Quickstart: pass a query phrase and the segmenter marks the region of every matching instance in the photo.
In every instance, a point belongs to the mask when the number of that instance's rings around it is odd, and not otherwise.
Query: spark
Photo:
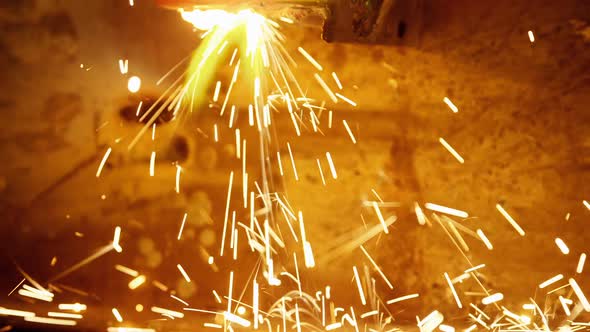
[[[51,292],[44,289],[40,289],[24,284],[23,287],[24,290],[35,293],[36,294],[53,298],[54,296],[55,295]]]
[[[296,301],[295,306],[295,310],[296,322],[297,332],[301,332],[301,325],[300,321],[299,312],[298,304]]]
[[[175,191],[177,194],[180,193],[180,176],[182,171],[182,167],[181,166],[177,164],[176,167],[175,187]]]
[[[444,317],[439,311],[435,310],[424,318],[424,319],[418,322],[418,326],[420,329],[420,331],[432,331],[442,323],[444,319]]]
[[[335,95],[342,100],[354,107],[358,106],[357,105],[357,103],[350,99],[337,92],[336,91]]]
[[[326,156],[330,169],[333,179],[337,179],[337,175],[335,166],[332,159],[331,154],[328,152],[326,152]]]
[[[465,329],[464,332],[471,332],[477,328],[477,325],[476,324],[472,324],[472,325]]]
[[[62,318],[81,319],[84,317],[80,314],[67,313],[57,312],[48,312],[48,317]]]
[[[170,294],[170,297],[183,304],[186,306],[189,306],[189,304],[185,301],[178,297],[172,294]]]
[[[565,243],[561,238],[556,238],[555,241],[556,244],[562,253],[562,254],[566,255],[569,254],[570,251],[568,247]]]
[[[531,43],[534,43],[535,41],[535,37],[533,33],[533,31],[529,30],[528,32],[528,36]]]
[[[462,156],[448,143],[441,137],[440,136],[439,141],[462,165],[464,162],[464,160]]]
[[[315,265],[315,261],[311,245],[308,241],[304,241],[304,256],[305,266],[308,268],[313,268]]]
[[[522,304],[524,305],[522,306],[524,310],[536,310],[536,306],[534,304],[530,303],[524,303],[526,304]]]
[[[585,263],[586,259],[586,255],[587,254],[583,253],[581,254],[580,255],[579,260],[577,265],[576,272],[577,273],[579,274],[583,272],[583,270]]]
[[[337,329],[342,327],[342,323],[340,322],[336,322],[331,324],[330,324],[325,327],[326,331],[329,331]]]
[[[180,272],[186,281],[190,283],[191,281],[191,280],[188,275],[184,269],[181,265],[182,264],[177,264],[177,267]]]
[[[85,304],[76,303],[70,304],[63,303],[58,305],[58,309],[61,310],[70,310],[76,312],[86,311],[87,307]]]
[[[296,276],[297,282],[298,287],[299,295],[302,296],[301,281],[300,282],[299,270],[298,265],[296,252],[293,252],[294,261],[295,265]]]
[[[391,304],[400,302],[411,299],[418,298],[419,296],[418,292],[413,294],[411,294],[403,296],[389,300],[385,303],[390,304]]]
[[[315,67],[318,71],[322,71],[323,69],[321,65],[305,50],[301,47],[298,47],[298,51]]]
[[[378,218],[380,222],[383,227],[384,233],[387,234],[389,233],[386,222],[385,221],[383,216],[377,203],[376,202],[372,202],[373,207]]]
[[[121,227],[117,226],[116,227],[114,232],[114,236],[112,245],[115,250],[120,253],[121,251],[122,253],[122,248],[119,243],[120,239],[121,231]]]
[[[360,318],[363,319],[367,317],[368,317],[372,316],[377,315],[379,314],[379,310],[371,310],[373,311],[369,311],[360,315]]]
[[[233,174],[234,176],[233,170],[230,174],[228,187],[226,205],[224,221],[223,231],[222,235],[220,252],[220,256],[223,256],[226,234],[227,230],[227,226],[229,215],[229,209],[231,197],[231,193],[233,184]]]
[[[126,327],[108,327],[107,330],[107,332],[156,332],[156,330],[150,328],[146,328]]]
[[[459,112],[458,111],[458,109],[448,97],[444,97],[443,101],[444,101],[451,110],[455,113]]]
[[[336,96],[329,87],[320,76],[319,74],[315,73],[314,76],[317,81],[330,98],[334,103],[337,103],[338,100]]]
[[[7,316],[26,317],[34,317],[36,313],[32,312],[25,311],[10,309],[0,307],[0,315]]]
[[[73,326],[75,326],[77,322],[72,320],[61,319],[53,318],[42,317],[32,316],[23,317],[25,321],[38,323],[54,325]]]
[[[185,223],[187,219],[187,213],[184,213],[184,214],[180,229],[179,230],[178,237],[177,235],[177,240],[180,240],[181,238],[182,233],[184,228]]]
[[[322,168],[321,169],[321,165],[319,159],[316,158],[316,160],[320,174],[322,182],[322,183],[325,187],[326,184]]]
[[[237,159],[241,159],[241,144],[240,131],[241,130],[237,129],[235,131],[235,139],[236,153],[236,157]]]
[[[567,303],[565,298],[564,298],[560,294],[559,299],[563,309],[567,316],[570,316],[571,314],[570,309],[569,311],[568,303]]]
[[[223,51],[227,45],[228,44],[227,40],[225,41],[224,42],[219,49],[217,53],[217,55],[220,55]]]
[[[452,292],[454,298],[458,307],[459,308],[461,309],[463,307],[458,295],[448,275],[445,271],[444,276]]]
[[[251,322],[241,317],[226,311],[227,312],[223,312],[223,313],[225,320],[232,322],[244,327],[249,327],[251,324]]]
[[[287,145],[291,161],[292,166],[294,173],[295,180],[297,181],[299,180],[295,163],[291,148],[289,142],[287,142]]]
[[[134,0],[129,0],[129,2],[130,6],[134,6]]]
[[[150,164],[149,171],[150,177],[153,177],[155,173],[155,164],[156,152],[152,150],[150,160]]]
[[[127,85],[128,91],[132,93],[135,93],[139,91],[141,86],[141,79],[137,76],[133,76],[129,78]]]
[[[342,120],[345,128],[349,135],[354,145],[355,143],[356,145],[356,141],[355,137],[352,132],[346,120]]]
[[[590,203],[588,201],[584,200],[583,199],[583,203],[585,207],[589,210],[590,210]]]
[[[538,287],[541,289],[545,288],[550,285],[558,281],[563,279],[565,277],[561,274],[559,274],[541,283]]]
[[[8,296],[11,296],[27,279],[26,277],[22,279],[8,294]]]
[[[246,312],[246,308],[243,306],[238,306],[237,311],[238,314],[240,315],[244,315]]]
[[[115,318],[119,323],[123,322],[123,319],[117,308],[112,308],[112,313]]]
[[[455,332],[455,328],[451,326],[443,324],[441,324],[440,326],[439,324],[439,329],[444,332]]]
[[[233,287],[233,271],[230,271],[229,283],[228,296],[228,303],[227,312],[231,312],[232,295]]]
[[[490,329],[486,323],[484,321],[477,317],[471,314],[468,314],[468,316],[481,325],[485,328],[489,330]]]
[[[393,289],[393,286],[386,276],[366,250],[361,244],[360,247],[360,248],[376,270],[377,270],[380,275],[387,284],[390,289]]]
[[[248,108],[249,122],[249,124],[251,127],[254,126],[254,113],[253,106],[250,104]],[[295,124],[295,120],[293,120],[294,122]]]
[[[167,309],[155,306],[152,306],[151,309],[152,312],[157,313],[164,315],[168,315],[177,318],[183,318],[184,316],[184,314],[183,313]]]
[[[427,203],[426,202],[425,207],[430,210],[439,212],[451,215],[462,218],[466,218],[469,216],[468,213],[463,211],[447,207],[432,203]]]
[[[236,57],[238,50],[239,49],[235,48],[232,54],[232,56],[230,60],[229,66],[232,66]]]
[[[496,208],[504,217],[513,227],[521,236],[522,236],[526,235],[524,231],[518,224],[508,213],[500,204],[496,204]]]
[[[218,101],[220,91],[221,87],[221,81],[217,81],[214,92],[213,101],[216,102]]]
[[[112,150],[111,147],[109,147],[106,152],[102,159],[100,164],[97,170],[96,175],[97,178],[100,177],[102,170]]]
[[[121,272],[129,275],[133,277],[137,277],[139,275],[138,271],[132,269],[122,265],[117,264],[116,266],[115,264],[115,269]]]
[[[220,297],[216,291],[214,290],[212,290],[212,292],[214,296],[215,297],[217,302],[221,304],[222,302]]]
[[[363,305],[366,305],[366,301],[363,289],[359,275],[356,266],[353,266],[354,277],[356,281],[357,286],[359,293],[360,298]]]
[[[146,279],[147,278],[143,275],[140,275],[130,281],[128,285],[129,289],[133,290],[145,283]]]
[[[332,72],[332,76],[337,85],[340,90],[344,89],[343,88],[343,87],[336,73],[334,72]]]
[[[414,202],[414,208],[415,212],[419,225],[426,225],[427,221],[426,217],[421,208],[417,202]]]
[[[52,302],[54,297],[43,294],[36,292],[31,291],[24,289],[20,289],[18,292],[19,295],[32,298],[43,301],[48,302]]]
[[[485,267],[485,264],[481,264],[476,266],[475,266],[471,268],[467,269],[463,272],[468,273],[469,273],[473,272],[477,270]]]
[[[256,280],[253,280],[253,286],[252,284],[253,290],[253,310],[254,326],[255,330],[258,326],[259,316],[258,317],[259,305],[259,288],[258,284]]]
[[[281,160],[280,152],[278,150],[277,152],[277,161],[279,168],[280,175],[282,176],[284,175],[283,168]]]
[[[278,19],[281,21],[289,24],[293,24],[295,22],[292,19],[282,16]]]
[[[481,300],[482,304],[487,305],[497,302],[503,299],[504,297],[502,293],[496,293],[486,297]]]
[[[330,110],[328,113],[328,127],[331,129],[332,128],[333,112]]]
[[[217,142],[219,141],[218,135],[218,131],[217,124],[214,124],[214,141]]]
[[[590,304],[587,299],[577,282],[572,278],[570,278],[569,281],[570,286],[571,286],[583,307],[586,312],[590,312]]]
[[[493,246],[492,244],[484,233],[481,229],[477,229],[476,232],[477,234],[484,243],[488,250],[493,250]]]
[[[55,256],[54,256],[51,261],[50,263],[50,267],[51,265],[52,267],[56,265],[57,261],[57,257]]]
[[[128,73],[128,61],[127,59],[123,60],[124,59],[119,59],[118,62],[120,71],[123,75]],[[129,0],[131,1],[133,0]]]
[[[235,105],[232,105],[230,113],[229,124],[229,128],[233,128],[234,118],[236,112],[236,108]]]
[[[548,295],[558,291],[565,288],[570,287],[569,283],[564,285],[560,286],[552,290],[547,292]]]
[[[202,325],[205,327],[221,329],[223,326],[219,324],[211,323],[209,323],[207,322]]]

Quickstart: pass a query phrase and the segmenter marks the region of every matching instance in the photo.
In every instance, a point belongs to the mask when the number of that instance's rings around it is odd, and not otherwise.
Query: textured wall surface
[[[349,262],[367,263],[358,249],[329,254],[342,248],[340,239],[357,239],[367,226],[379,224],[372,209],[362,203],[374,199],[373,189],[394,207],[382,208],[385,217],[398,216],[388,235],[382,234],[365,245],[395,286],[392,291],[374,274],[384,300],[415,292],[421,293],[420,301],[389,309],[407,321],[438,308],[462,318],[466,313],[456,309],[442,273],[458,276],[469,266],[466,257],[475,265],[486,263],[480,275],[488,290],[504,292],[507,305],[520,305],[534,295],[539,283],[556,274],[573,275],[580,252],[588,252],[590,211],[581,202],[590,199],[590,4],[586,1],[436,1],[426,5],[420,41],[414,48],[323,43],[316,28],[285,27],[286,47],[293,52],[301,45],[329,71],[337,72],[344,85],[343,94],[359,103],[356,108],[340,102],[334,109],[334,128],[296,138],[288,116],[276,116],[274,148],[279,148],[287,165],[287,141],[293,149],[300,180],[295,180],[289,166],[281,179],[275,167],[273,176],[294,209],[304,211],[308,236],[321,266],[306,275],[311,287],[334,286],[336,298],[351,302],[358,301]],[[207,262],[208,253],[217,254],[229,172],[242,166],[234,157],[233,131],[221,128],[219,144],[210,139],[217,115],[206,107],[177,121],[159,124],[154,143],[148,137],[129,153],[126,144],[142,126],[124,118],[124,108],[135,108],[138,101],[157,98],[167,86],[155,82],[196,47],[201,39],[175,12],[164,10],[145,0],[131,9],[126,1],[26,1],[0,3],[0,110],[4,120],[0,122],[0,211],[2,219],[2,291],[8,293],[21,279],[14,263],[41,280],[48,280],[105,244],[116,224],[124,227],[125,256],[107,255],[62,281],[91,294],[89,302],[108,308],[94,315],[101,321],[113,320],[108,309],[115,303],[132,312],[136,303],[151,303],[161,298],[161,291],[152,287],[129,300],[126,281],[112,266],[122,262],[171,287],[191,304],[214,307],[211,289],[226,290],[228,269],[237,268],[237,277],[245,280],[256,260],[245,258],[237,264],[221,259],[213,269]],[[472,230],[483,229],[495,247],[492,252],[468,232],[462,232],[470,249],[463,257],[433,217],[431,225],[419,226],[414,213],[414,203],[432,202],[469,212],[471,218],[455,221]],[[315,162],[329,150],[338,169],[338,179],[323,185]],[[119,72],[118,59],[129,59],[129,75],[139,75],[144,83],[139,96],[127,92],[127,78]],[[311,66],[300,57],[298,76],[303,89],[317,89]],[[523,239],[495,209],[497,202],[507,209],[527,233]],[[465,158],[460,165],[437,141],[442,136]],[[95,178],[96,168],[109,145],[114,149],[100,179]],[[183,165],[182,193],[174,193],[175,161]],[[183,260],[195,282],[186,285],[174,265]],[[256,176],[260,165],[253,142],[247,165]],[[184,212],[190,215],[182,242],[175,239]],[[569,246],[571,253],[563,257],[553,242],[559,235]],[[149,177],[149,153],[156,149],[158,154],[155,177]],[[472,279],[457,285],[461,292],[481,292]],[[340,120],[349,122],[359,143],[353,145]],[[455,115],[442,101],[447,96],[460,108]],[[243,130],[250,143],[257,140],[254,131]],[[526,31],[533,30],[537,41],[530,43]],[[232,73],[225,67],[219,75],[227,79]],[[578,281],[590,291],[587,276]],[[54,267],[49,264],[53,256],[59,259]],[[241,189],[236,184],[235,197],[240,197]],[[477,301],[477,294],[464,301]],[[238,123],[247,124],[246,115]]]

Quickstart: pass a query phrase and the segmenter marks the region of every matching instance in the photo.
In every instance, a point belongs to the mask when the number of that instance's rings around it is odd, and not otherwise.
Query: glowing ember
[[[128,90],[132,93],[136,93],[140,90],[141,84],[141,80],[140,78],[136,76],[133,76],[129,78],[127,85]]]

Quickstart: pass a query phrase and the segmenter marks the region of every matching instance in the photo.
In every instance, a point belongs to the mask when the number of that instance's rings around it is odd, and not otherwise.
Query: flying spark
[[[496,204],[496,208],[512,226],[521,236],[525,236],[525,232],[524,231],[512,217],[500,204]]]
[[[119,323],[123,322],[123,319],[117,308],[112,308],[112,313],[115,318]]]
[[[462,164],[464,163],[464,160],[462,156],[448,143],[441,137],[440,136],[439,141],[453,156],[456,159]]]
[[[451,110],[455,113],[459,112],[458,111],[458,109],[448,97],[444,97],[443,101],[444,101]]]
[[[468,213],[463,211],[436,204],[430,203],[425,203],[425,207],[430,210],[439,212],[455,216],[461,218],[466,218],[469,216]]]
[[[141,80],[140,78],[136,76],[133,76],[129,78],[127,86],[128,90],[132,93],[136,93],[140,90],[141,84]]]
[[[561,274],[559,274],[541,283],[538,287],[541,289],[545,288],[550,285],[558,281],[563,279],[565,277]]]
[[[556,244],[562,253],[562,254],[566,255],[569,254],[570,251],[568,247],[562,239],[558,238],[556,238],[555,241]]]
[[[145,283],[146,279],[147,278],[143,275],[140,275],[130,281],[128,285],[129,289],[133,290],[138,288],[140,286]]]
[[[586,255],[587,254],[583,253],[581,254],[580,255],[579,260],[577,265],[576,272],[577,273],[579,274],[583,272],[583,270],[585,263],[586,259]]]
[[[499,301],[503,299],[504,297],[502,293],[496,293],[486,297],[481,300],[482,304],[487,305],[498,302]]]
[[[181,265],[182,264],[177,264],[177,267],[180,272],[186,281],[190,283],[191,281],[191,280],[188,275],[184,269]]]

